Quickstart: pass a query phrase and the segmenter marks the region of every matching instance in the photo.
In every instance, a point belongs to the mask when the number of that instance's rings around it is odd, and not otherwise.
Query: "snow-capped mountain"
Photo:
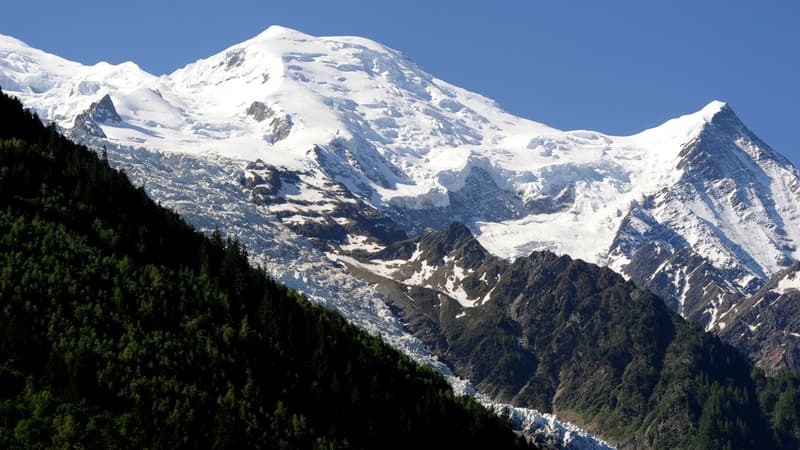
[[[132,63],[81,65],[32,48],[13,38],[0,36],[0,87],[79,139],[97,147],[106,146],[116,161],[138,173],[152,196],[199,220],[203,213],[241,215],[241,203],[216,198],[169,200],[164,194],[171,180],[148,177],[142,162],[124,156],[134,151],[159,152],[159,164],[189,155],[200,163],[192,170],[165,176],[180,176],[209,188],[235,179],[241,196],[291,232],[307,237],[320,249],[337,254],[379,250],[392,242],[458,221],[465,223],[489,252],[508,259],[545,249],[611,267],[662,296],[681,314],[719,332],[729,325],[728,311],[742,298],[753,293],[800,256],[800,173],[784,158],[773,151],[743,126],[728,105],[714,101],[700,110],[631,136],[612,136],[592,131],[563,131],[506,113],[491,100],[433,77],[397,51],[366,39],[351,37],[317,37],[281,27],[271,27],[254,38],[168,74],[155,77]],[[458,297],[458,283],[441,273],[439,287]],[[243,236],[253,232],[243,225],[233,233]],[[466,295],[464,303],[483,301]],[[235,163],[219,166],[220,157]]]
[[[707,329],[723,330],[728,322],[725,315],[743,295],[752,293],[774,274],[792,264],[797,258],[800,238],[800,183],[797,170],[783,157],[773,151],[746,128],[728,106],[721,108],[701,130],[682,146],[674,167],[681,175],[677,182],[648,195],[631,207],[612,245],[611,257],[631,262],[622,269],[642,286],[647,287],[673,302],[673,307],[688,318],[706,324]]]
[[[800,255],[795,243],[800,239],[797,171],[747,130],[725,103],[712,102],[703,109],[632,136],[611,136],[589,131],[561,131],[505,113],[494,102],[430,76],[398,52],[371,41],[353,37],[315,37],[281,27],[272,27],[254,38],[159,78],[144,72],[134,64],[84,66],[49,55],[6,36],[0,40],[0,87],[20,98],[44,118],[81,133],[104,138],[108,143],[198,154],[211,153],[248,161],[259,159],[272,166],[295,171],[316,171],[314,177],[343,185],[352,195],[391,216],[411,234],[459,219],[476,231],[482,244],[495,254],[510,258],[543,248],[623,270],[643,244],[669,240],[677,250],[688,247],[717,270],[733,271],[732,289],[748,292]],[[685,305],[691,286],[675,286],[678,305]],[[664,234],[673,232],[681,243]]]
[[[415,338],[384,304],[379,293],[314,247],[322,241],[315,234],[332,224],[343,230],[341,246],[363,249],[405,238],[407,234],[356,189],[352,190],[329,174],[332,167],[344,168],[352,163],[343,126],[326,145],[315,145],[302,152],[287,143],[294,129],[310,129],[308,137],[299,136],[296,148],[303,148],[302,139],[317,140],[311,133],[325,133],[327,124],[287,113],[285,106],[264,95],[261,100],[243,102],[243,110],[229,115],[213,104],[231,99],[227,92],[215,92],[215,85],[236,79],[237,73],[222,75],[206,84],[193,79],[192,70],[214,70],[215,65],[229,69],[242,65],[235,62],[238,47],[184,69],[182,78],[176,74],[158,78],[140,71],[134,64],[84,66],[32,48],[13,38],[0,35],[0,88],[16,96],[47,121],[53,121],[67,133],[104,152],[113,166],[123,169],[135,183],[146,187],[149,196],[176,210],[199,229],[210,232],[216,228],[246,244],[253,262],[264,266],[278,280],[305,293],[312,300],[337,309],[352,322],[383,337],[389,343],[444,374],[458,393],[469,393],[488,406],[509,415],[515,426],[533,439],[552,448],[590,449],[611,447],[570,424],[559,422],[553,415],[494,402],[451,371]],[[271,35],[306,36],[275,26],[249,43],[260,42]],[[297,112],[305,108],[297,96],[287,96],[299,102]],[[370,142],[357,135],[348,137],[353,141]],[[318,229],[313,223],[321,221],[329,225]],[[311,111],[325,102],[306,105]],[[261,80],[265,85],[269,77],[266,71]],[[359,172],[352,177],[370,179]],[[330,224],[324,221],[339,213]],[[208,103],[202,106],[202,95]]]

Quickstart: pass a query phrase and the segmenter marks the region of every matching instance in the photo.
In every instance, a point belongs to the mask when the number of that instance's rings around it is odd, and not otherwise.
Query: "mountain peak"
[[[304,39],[312,37],[307,34],[297,30],[279,25],[272,25],[254,37],[253,40],[268,40],[278,38],[300,38]]]
[[[698,111],[682,116],[677,119],[673,119],[673,121],[683,121],[684,125],[688,125],[687,129],[694,129],[696,133],[710,124],[718,122],[720,118],[726,117],[735,116],[732,109],[726,102],[718,100],[712,100]]]
[[[706,105],[702,108],[700,112],[708,114],[715,114],[725,108],[730,106],[725,102],[717,99],[711,101]]]
[[[444,235],[449,242],[462,241],[466,241],[474,239],[474,236],[470,229],[465,225],[463,223],[454,221],[450,223],[444,231]]]
[[[717,102],[720,104],[716,106],[713,102],[700,111],[706,114],[704,118],[706,122],[713,125],[726,127],[728,131],[740,130],[746,128],[743,122],[738,117],[732,108],[727,103]]]
[[[487,254],[477,241],[469,228],[460,222],[452,222],[444,229],[440,231],[431,233],[423,238],[420,242],[420,249],[423,253],[423,257],[433,264],[441,264],[441,259],[446,256],[460,250],[471,248],[477,251],[481,259],[485,258]]]
[[[710,102],[699,111],[696,114],[703,118],[707,122],[712,121],[716,115],[722,112],[727,111],[732,111],[727,103],[719,100],[713,100]]]

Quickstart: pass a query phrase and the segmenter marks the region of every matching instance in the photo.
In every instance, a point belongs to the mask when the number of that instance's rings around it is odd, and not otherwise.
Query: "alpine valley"
[[[153,76],[132,63],[84,65],[32,48],[11,37],[0,35],[0,88],[69,137],[100,152],[153,199],[174,210],[202,232],[218,231],[246,245],[251,262],[263,266],[275,279],[344,315],[348,320],[443,374],[457,390],[509,414],[515,425],[535,441],[559,448],[753,448],[767,444],[792,448],[800,439],[798,382],[784,371],[800,366],[800,267],[800,171],[746,128],[729,105],[716,100],[697,111],[628,137],[583,130],[563,131],[506,113],[493,101],[433,77],[397,51],[358,37],[317,37],[274,25],[254,38],[166,75]],[[558,415],[602,438],[597,438],[536,410]]]

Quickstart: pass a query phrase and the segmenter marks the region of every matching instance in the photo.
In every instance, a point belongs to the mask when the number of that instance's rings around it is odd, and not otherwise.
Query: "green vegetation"
[[[501,420],[469,398],[456,397],[443,378],[390,348],[379,339],[355,328],[335,313],[313,305],[248,264],[246,250],[216,233],[209,239],[191,229],[177,215],[158,206],[95,153],[74,144],[23,111],[19,102],[0,93],[0,448],[409,448],[413,446],[455,448],[522,448],[527,445]],[[792,422],[789,416],[781,412],[780,420]]]
[[[402,296],[388,296],[418,337],[461,375],[473,381],[479,388],[500,400],[555,413],[589,429],[624,448],[711,449],[800,448],[800,375],[788,373],[770,379],[739,351],[672,312],[661,299],[635,286],[610,270],[563,256],[541,251],[511,263],[472,250],[478,242],[465,238],[466,228],[456,224],[444,231],[424,238],[420,247],[423,255],[477,255],[473,258],[455,258],[474,271],[471,276],[496,282],[474,284],[476,297],[491,295],[489,302],[464,310],[457,302],[420,289],[409,291],[415,301],[403,301]],[[400,243],[386,251],[396,251],[410,246]]]

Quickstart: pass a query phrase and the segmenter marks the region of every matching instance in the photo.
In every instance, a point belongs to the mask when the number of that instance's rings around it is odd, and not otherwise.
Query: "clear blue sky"
[[[259,0],[198,1],[146,0],[118,2],[92,1],[7,1],[0,9],[0,33],[13,35],[38,48],[84,63],[134,61],[151,73],[163,74],[253,36],[274,23],[317,35],[356,35],[371,38],[401,51],[435,76],[492,98],[510,112],[563,129],[586,128],[613,134],[627,134],[651,127],[680,114],[696,111],[712,99],[726,100],[757,135],[800,167],[800,146],[796,137],[800,122],[800,1],[674,0],[668,2],[537,0],[449,1]]]

